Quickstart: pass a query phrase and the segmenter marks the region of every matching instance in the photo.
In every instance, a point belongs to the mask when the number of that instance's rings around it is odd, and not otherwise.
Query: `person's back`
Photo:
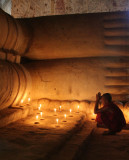
[[[106,111],[102,113],[101,114],[101,118],[104,124],[112,131],[116,132],[120,132],[126,124],[126,123],[123,113],[117,105],[113,103],[111,103],[106,106],[103,107],[107,107],[111,108],[112,112]]]

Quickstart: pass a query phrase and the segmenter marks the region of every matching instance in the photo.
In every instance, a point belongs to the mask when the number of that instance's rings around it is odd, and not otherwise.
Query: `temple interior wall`
[[[24,64],[24,66],[29,72],[32,78],[33,87],[32,92],[32,99],[39,99],[44,98],[62,100],[89,100],[94,101],[96,93],[100,91],[101,93],[110,92],[113,96],[114,100],[119,100],[128,101],[129,96],[128,95],[128,84],[129,86],[128,77],[128,69],[129,65],[128,61],[129,61],[128,57],[99,57],[95,58],[90,58],[64,59],[39,61],[35,61],[28,63]]]

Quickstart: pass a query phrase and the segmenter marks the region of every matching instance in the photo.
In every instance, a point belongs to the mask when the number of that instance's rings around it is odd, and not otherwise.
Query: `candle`
[[[39,124],[39,117],[40,116],[36,115],[36,120],[35,124]]]
[[[56,119],[56,120],[58,126],[58,123],[59,119]]]
[[[95,117],[95,113],[93,113],[93,117]]]
[[[69,117],[73,117],[72,113],[71,115],[72,109],[68,110],[70,111],[70,113]]]
[[[38,109],[39,112],[36,114],[40,114],[41,106],[39,106]]]
[[[41,117],[42,119],[43,112],[40,112]]]
[[[28,102],[30,102],[30,98],[28,98]]]
[[[77,113],[79,113],[79,110],[80,106],[78,104],[77,109]]]
[[[58,109],[54,108],[54,113],[55,111],[54,116],[58,115],[56,113],[56,110]]]
[[[91,119],[91,120],[95,120],[95,113],[93,111],[93,115]]]
[[[60,127],[59,123],[59,119],[57,117],[56,122],[56,127]]]
[[[59,107],[60,109],[61,112],[61,106]]]
[[[40,105],[38,108],[39,112],[41,108],[41,107]]]
[[[65,114],[64,113],[64,118],[63,122],[67,122],[66,119],[67,115]]]
[[[37,114],[36,117],[37,122],[39,117]]]
[[[23,99],[22,98],[21,103],[23,103]]]
[[[66,118],[66,116],[68,115],[64,114],[65,120]]]
[[[41,120],[44,120],[43,116],[43,112],[40,112]]]

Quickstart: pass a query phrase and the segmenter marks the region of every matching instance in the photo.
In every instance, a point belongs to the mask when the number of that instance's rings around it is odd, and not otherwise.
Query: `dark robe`
[[[103,113],[98,113],[96,117],[96,119],[97,123],[101,125],[102,124],[103,124],[110,130],[116,132],[120,132],[122,129],[126,124],[126,123],[123,113],[117,105],[113,103],[111,103],[102,107],[107,107],[112,108],[112,111],[114,112],[107,111],[101,112]]]

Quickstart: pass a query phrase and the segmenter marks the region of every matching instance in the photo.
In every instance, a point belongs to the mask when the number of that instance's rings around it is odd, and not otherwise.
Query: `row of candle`
[[[39,115],[36,115],[36,120],[35,124],[38,124],[39,122]],[[40,113],[41,117],[40,120],[44,120],[43,116],[42,118],[43,113],[42,112]],[[64,114],[65,120],[63,120],[63,122],[67,122],[66,118],[67,116],[68,115]],[[59,119],[57,117],[56,121],[58,126]]]
[[[41,117],[40,120],[44,120],[45,119],[41,116],[43,116],[43,112],[40,112],[41,110],[42,104],[39,104],[38,109],[39,112],[37,114],[40,114]],[[39,115],[36,115],[36,120],[35,124],[38,124],[39,122]],[[63,121],[63,122],[67,122],[66,117],[67,117],[67,114],[64,114],[64,118],[65,118]],[[69,117],[73,117],[72,113],[72,109],[69,109],[70,114]],[[54,108],[54,116],[57,116],[56,112],[58,111],[56,110],[58,109]],[[56,121],[57,125],[55,126],[60,126],[58,124],[59,120],[57,117]],[[78,108],[77,113],[79,113],[79,106],[78,104],[77,108],[77,110]],[[59,106],[59,109],[61,113],[61,110],[62,106]]]
[[[40,112],[40,111],[42,104],[39,104],[38,109],[40,113],[41,119],[39,120],[44,120],[43,116],[43,112]],[[69,118],[70,117],[74,117],[73,116],[71,113],[72,113],[72,109],[69,109],[70,113]],[[37,115],[36,116],[36,120],[38,120],[34,123],[38,123],[39,116]],[[57,110],[58,109],[54,108],[54,112],[55,112],[54,116],[57,116],[56,112]],[[65,114],[64,113],[65,120],[62,122],[67,122],[66,119],[67,115]],[[80,108],[78,104],[77,108],[77,112],[75,113],[79,113],[79,108]],[[62,106],[59,106],[59,110],[61,113]],[[58,125],[58,123],[59,119],[57,117],[56,121]],[[30,100],[30,96],[28,99],[28,103],[29,103],[31,99]],[[21,103],[23,103],[24,102],[22,98]],[[95,116],[94,112],[93,115],[94,116]]]
[[[40,112],[40,114],[41,118],[39,119],[43,120],[44,120],[43,116],[43,112]],[[39,115],[36,115],[36,118],[38,121],[39,117]]]
[[[22,98],[20,102],[22,103],[20,104],[23,104],[24,100]],[[31,99],[30,100],[30,96],[28,99],[28,103],[29,103]]]
[[[40,104],[38,108],[40,111],[40,109],[42,105]],[[77,111],[79,114],[79,104],[77,107],[78,111]],[[31,98],[30,100],[30,96],[28,99],[28,102],[30,102]],[[54,111],[56,112],[57,109],[55,107]],[[21,103],[23,103],[24,102],[22,98]],[[61,106],[59,106],[60,112],[61,110]],[[70,113],[72,111],[70,108]],[[94,112],[93,115],[95,115]]]
[[[40,104],[38,108],[39,112],[40,110],[42,105]],[[76,113],[79,113],[79,104],[77,108],[78,109]],[[55,108],[54,107],[55,116],[56,114],[57,109]],[[61,111],[61,106],[59,106],[59,110]],[[68,110],[70,111],[70,115],[72,111],[72,110],[73,109]]]
[[[40,109],[42,105],[40,104],[38,108],[40,111]],[[76,112],[79,112],[79,104],[77,107],[78,111]],[[32,99],[28,98],[28,102],[30,102],[30,100]],[[61,110],[61,108],[63,107],[59,106],[60,112]],[[22,98],[21,103],[23,103],[24,102]],[[56,108],[54,110],[56,113]],[[72,111],[70,108],[70,113]]]
[[[79,114],[79,104],[77,107],[78,111],[77,111]],[[28,98],[28,102],[30,102],[30,100],[32,99]],[[39,111],[41,107],[41,103],[39,106]],[[24,102],[22,98],[21,103],[23,103]],[[61,105],[59,108],[61,112]],[[56,108],[54,110],[56,113]],[[94,112],[93,115],[95,115]],[[70,112],[73,110],[69,109],[72,110]]]

